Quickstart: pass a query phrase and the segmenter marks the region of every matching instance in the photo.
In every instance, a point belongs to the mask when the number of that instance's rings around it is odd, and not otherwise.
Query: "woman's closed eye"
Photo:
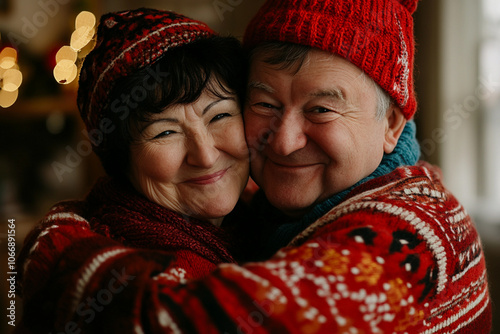
[[[210,123],[212,123],[224,118],[233,116],[229,113],[220,113],[216,115],[210,120]]]
[[[156,135],[153,139],[157,139],[166,137],[171,135],[177,133],[176,131],[172,130],[168,130],[164,131]]]

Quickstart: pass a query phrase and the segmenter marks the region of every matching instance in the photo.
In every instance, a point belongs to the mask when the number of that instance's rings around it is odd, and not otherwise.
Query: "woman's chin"
[[[230,213],[236,205],[238,199],[229,201],[228,199],[224,200],[214,201],[204,206],[204,210],[199,211],[199,214],[197,214],[197,217],[202,220],[215,221],[219,220],[222,221],[224,217]]]

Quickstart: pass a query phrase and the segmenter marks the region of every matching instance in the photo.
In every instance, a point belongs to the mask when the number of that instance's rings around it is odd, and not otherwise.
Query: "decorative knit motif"
[[[204,23],[170,11],[163,11],[144,8],[134,10],[107,14],[101,17],[97,33],[97,40],[94,48],[85,59],[80,75],[78,97],[78,105],[80,113],[88,131],[102,128],[101,121],[105,118],[104,111],[109,109],[113,101],[109,101],[109,95],[116,81],[156,61],[169,49],[190,43],[200,38],[212,36],[216,34]],[[106,137],[98,146],[93,146],[97,153],[104,147]]]
[[[92,231],[80,218],[73,220],[65,218],[54,221],[60,227],[48,229],[50,222],[46,221],[27,238],[19,260],[19,268],[30,258],[26,273],[17,278],[23,282],[24,306],[23,319],[16,329],[18,333],[64,332],[70,322],[83,333],[235,333],[242,332],[275,333],[408,333],[441,334],[448,333],[487,334],[491,328],[491,308],[484,256],[479,236],[470,217],[459,203],[441,184],[439,170],[422,162],[418,166],[401,167],[388,174],[369,181],[353,189],[343,202],[334,207],[295,238],[290,244],[268,260],[244,265],[224,264],[202,280],[185,282],[187,268],[172,266],[171,257],[163,252],[132,249]],[[84,218],[88,203],[74,202],[61,205],[48,215],[55,217],[58,213],[72,212]],[[36,241],[37,251],[26,255]],[[114,291],[110,300],[106,299],[108,291]],[[88,303],[105,300],[105,305]]]
[[[191,314],[211,316],[207,331],[236,332],[242,322],[229,323],[226,319],[241,319],[244,314],[258,314],[262,320],[257,327],[263,333],[469,333],[487,334],[491,327],[491,308],[484,260],[478,235],[469,217],[455,199],[441,184],[436,170],[429,165],[399,168],[389,174],[370,181],[353,190],[348,199],[330,211],[269,260],[244,266],[226,265],[204,282],[191,287],[191,294],[199,293],[201,300],[212,301],[211,308],[218,309],[216,313],[202,307],[197,299],[184,307],[169,309],[178,324]],[[186,290],[171,291],[165,288],[164,293],[177,303],[186,299]],[[234,312],[230,299],[238,300],[238,310]],[[449,225],[449,217],[458,217],[453,225]],[[465,237],[461,237],[454,229],[461,229]]]
[[[363,70],[389,94],[402,110],[407,119],[411,119],[416,111],[417,104],[414,90],[413,77],[414,47],[413,24],[412,14],[416,9],[419,0],[267,0],[248,25],[243,42],[247,48],[251,48],[263,42],[272,41],[290,42],[310,46],[336,54],[348,60]]]
[[[418,283],[421,287],[413,285],[407,289],[420,289],[421,293],[416,300],[405,300],[410,303],[417,301],[430,310],[414,310],[404,316],[396,317],[400,325],[396,330],[426,333],[463,333],[487,333],[490,325],[490,302],[488,293],[484,259],[481,248],[481,243],[472,221],[463,208],[446,189],[435,183],[438,177],[428,164],[422,164],[428,168],[422,168],[417,174],[415,168],[410,167],[398,169],[397,173],[405,177],[395,177],[393,181],[386,184],[373,180],[356,189],[349,195],[349,199],[334,208],[293,240],[290,245],[296,246],[306,241],[321,228],[329,226],[334,222],[338,228],[345,228],[345,218],[356,214],[356,221],[370,221],[370,225],[363,228],[352,229],[347,236],[351,238],[364,249],[362,245],[371,246],[384,243],[391,246],[386,250],[391,254],[406,253],[402,255],[400,265],[405,271],[416,274],[420,271],[424,277]],[[378,215],[383,220],[390,222],[388,226],[393,229],[392,236],[384,235],[387,231],[379,228]],[[374,313],[388,319],[395,316],[394,311],[386,309],[387,313],[378,311]],[[352,271],[355,281],[359,281],[359,270]],[[376,283],[391,286],[390,282],[376,279]],[[350,294],[360,293],[350,287]],[[431,185],[426,179],[428,177],[435,182]],[[434,259],[424,259],[430,254]],[[430,263],[434,263],[433,268],[426,266]],[[426,252],[421,252],[422,247],[427,248]],[[441,301],[437,303],[432,298],[437,298]],[[478,320],[481,316],[489,320]],[[382,264],[385,260],[376,260]],[[429,293],[435,297],[428,298]],[[363,237],[368,233],[370,238]]]

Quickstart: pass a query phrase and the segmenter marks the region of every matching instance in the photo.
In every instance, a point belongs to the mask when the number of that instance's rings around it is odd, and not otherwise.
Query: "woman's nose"
[[[212,136],[208,133],[197,133],[192,137],[188,139],[187,163],[190,165],[205,168],[209,168],[213,166],[219,157],[220,153]]]

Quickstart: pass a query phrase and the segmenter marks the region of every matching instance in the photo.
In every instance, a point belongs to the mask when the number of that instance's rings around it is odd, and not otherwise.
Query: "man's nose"
[[[195,135],[188,139],[187,152],[186,162],[190,165],[205,168],[209,168],[213,166],[219,157],[220,153],[216,146],[213,136],[208,133],[201,132],[203,133],[196,133]]]
[[[307,142],[307,137],[304,131],[304,125],[305,119],[300,112],[286,111],[280,116],[282,118],[275,123],[275,128],[268,139],[268,144],[273,151],[279,155],[286,156],[306,146]]]

